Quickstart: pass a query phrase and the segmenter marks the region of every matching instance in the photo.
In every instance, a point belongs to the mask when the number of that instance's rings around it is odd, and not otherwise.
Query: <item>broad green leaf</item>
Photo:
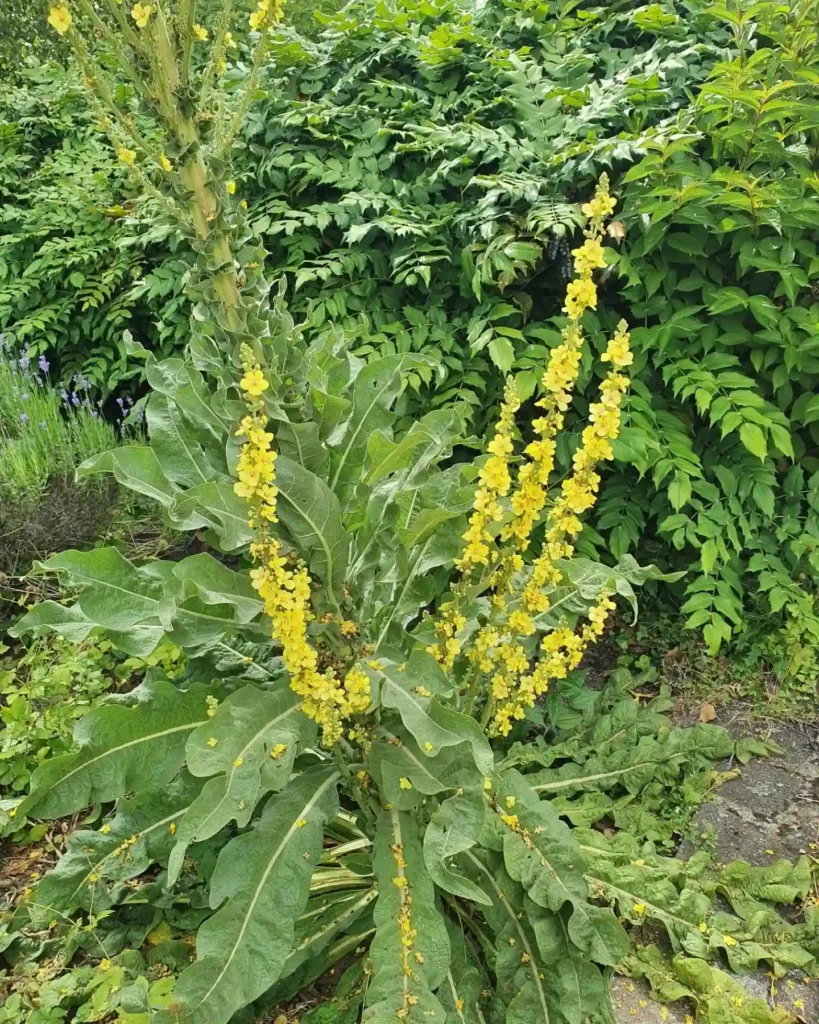
[[[426,871],[416,825],[412,817],[393,810],[381,814],[376,831],[373,862],[379,893],[374,912],[376,931],[370,950],[373,972],[367,994],[363,1022],[405,1021],[409,1024],[428,1024],[431,1015],[443,1022],[444,1010],[433,992],[445,981],[450,961],[449,941],[444,921],[435,904],[434,887]]]
[[[154,392],[147,403],[146,420],[152,449],[155,453],[164,473],[173,483],[189,486],[195,486],[213,480],[217,475],[210,465],[198,438],[185,419],[175,401],[160,393]]]
[[[197,937],[197,961],[180,975],[174,995],[181,1005],[183,1018],[193,1024],[225,1024],[235,1012],[259,997],[277,980],[293,945],[295,925],[307,902],[311,876],[321,852],[325,822],[332,819],[338,811],[337,773],[323,769],[298,776],[284,791],[271,799],[251,830],[231,840],[221,851],[211,881],[210,904],[217,912],[200,927]]]
[[[173,575],[185,584],[185,595],[193,593],[208,605],[228,605],[234,610],[237,621],[244,623],[249,622],[262,612],[263,603],[252,586],[249,574],[236,572],[209,554],[201,553],[181,560],[173,565]]]
[[[349,560],[350,537],[342,525],[340,505],[336,496],[318,476],[283,455],[276,460],[276,484],[279,490],[278,501],[278,514],[300,553],[306,560],[312,572],[322,580],[331,594],[339,591],[344,580]]]
[[[165,474],[153,448],[146,446],[124,445],[118,448],[91,457],[83,462],[77,469],[78,478],[105,473],[112,473],[117,482],[130,489],[157,501],[165,507],[169,506],[179,492]]]
[[[310,734],[309,721],[300,711],[301,703],[286,684],[269,693],[249,685],[233,693],[215,709],[213,717],[189,736],[186,745],[187,769],[195,776],[209,779],[177,831],[177,841],[169,861],[169,885],[173,885],[178,877],[188,843],[204,840],[214,835],[233,819],[241,829],[247,825],[259,799],[267,792],[280,789],[288,783],[299,741]]]
[[[544,966],[544,984],[552,1009],[552,1020],[558,1024],[582,1024],[605,1004],[608,997],[608,986],[599,968],[576,948],[569,936],[565,912],[555,914],[535,904],[527,897],[524,902],[526,916],[535,936],[541,961]]]
[[[540,801],[522,776],[512,770],[503,775],[494,805],[496,813],[506,824],[503,841],[505,866],[511,877],[522,884],[533,901],[548,910],[557,912],[568,903],[571,908],[568,924],[569,937],[582,953],[601,964],[614,965],[626,954],[628,946],[627,936],[611,910],[590,903],[582,856],[570,829],[547,803]]]
[[[91,710],[77,725],[74,736],[80,750],[48,761],[35,771],[31,784],[31,793],[24,803],[25,810],[41,817],[61,817],[94,803],[113,800],[129,792],[148,792],[160,789],[176,774],[184,759],[186,739],[198,725],[207,720],[206,691],[198,684],[183,692],[164,680],[141,685],[133,694],[138,699],[134,707],[106,706]]]
[[[81,589],[76,606],[93,622],[106,628],[121,631],[145,622],[154,623],[158,621],[162,588],[162,582],[148,572],[133,565],[115,548],[98,548],[87,552],[67,551],[53,556],[40,564],[41,570],[57,572],[69,587]]]
[[[78,909],[99,912],[115,905],[122,883],[145,872],[151,864],[166,859],[174,842],[174,833],[201,787],[202,782],[183,772],[162,790],[119,800],[115,816],[106,825],[106,831],[81,829],[72,833],[65,853],[38,885],[33,904],[37,917],[47,921]]]
[[[483,905],[490,905],[491,901],[482,888],[454,869],[454,857],[473,847],[478,841],[484,821],[486,811],[482,788],[476,793],[451,796],[441,804],[427,826],[424,837],[424,859],[430,876],[437,886],[447,892]]]
[[[443,748],[469,742],[477,768],[484,776],[493,772],[494,762],[492,752],[480,727],[474,719],[443,704],[437,698],[451,693],[451,686],[434,657],[417,648],[410,657],[403,671],[394,663],[382,659],[384,678],[381,700],[385,707],[397,710],[406,729],[411,733],[423,752],[433,758]]]
[[[232,483],[211,481],[190,488],[178,495],[168,508],[168,516],[173,524],[182,530],[195,530],[208,527],[213,544],[220,550],[230,552],[247,545],[253,540],[253,534],[248,525],[248,507],[246,501],[235,494]]]
[[[394,415],[390,408],[403,387],[404,375],[413,369],[435,367],[435,362],[427,356],[405,354],[384,356],[369,363],[358,375],[353,384],[349,414],[327,437],[327,445],[332,449],[332,467],[330,486],[334,491],[337,486],[356,482],[360,479],[367,454],[368,441],[373,430],[387,428],[393,421]]]

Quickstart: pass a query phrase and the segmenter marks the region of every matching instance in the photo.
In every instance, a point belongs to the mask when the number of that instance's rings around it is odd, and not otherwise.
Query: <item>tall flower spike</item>
[[[272,448],[273,434],[266,429],[268,424],[262,396],[270,384],[249,347],[244,346],[241,352],[243,375],[239,383],[249,409],[235,433],[245,438],[237,463],[237,479],[233,490],[249,502],[249,524],[257,535],[250,552],[256,566],[251,572],[251,581],[264,603],[264,611],[272,621],[272,637],[281,645],[284,664],[290,676],[290,688],[301,697],[303,711],[322,726],[324,743],[331,747],[341,738],[344,718],[365,711],[370,701],[370,679],[363,670],[354,666],[341,682],[330,669],[319,672],[317,651],[310,644],[307,629],[313,616],[310,606],[310,579],[306,567],[289,568],[279,540],[270,534],[269,525],[277,521],[277,488],[275,484],[276,453]]]

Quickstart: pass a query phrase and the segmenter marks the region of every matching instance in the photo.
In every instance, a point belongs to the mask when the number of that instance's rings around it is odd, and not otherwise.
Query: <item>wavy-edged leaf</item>
[[[207,720],[206,690],[198,684],[183,692],[164,680],[145,684],[133,691],[138,703],[131,707],[109,706],[93,709],[77,725],[74,735],[79,751],[49,760],[35,771],[31,784],[31,793],[22,806],[26,812],[42,817],[61,817],[94,803],[113,800],[130,791],[150,792],[161,789],[176,774],[184,760],[186,740],[196,726]]]
[[[252,584],[248,573],[237,573],[208,553],[198,553],[173,564],[173,576],[183,582],[186,596],[192,592],[206,605],[228,605],[234,609],[237,622],[248,623],[262,612],[263,604]]]
[[[505,825],[503,841],[504,861],[510,876],[521,884],[535,903],[555,913],[568,903],[572,911],[568,919],[569,937],[582,953],[599,963],[612,966],[621,960],[628,950],[628,940],[625,932],[610,909],[599,907],[589,902],[589,889],[584,873],[585,866],[580,849],[568,825],[562,822],[548,803],[539,801],[523,777],[511,770],[502,777],[493,806]]]
[[[173,399],[155,390],[151,395],[146,407],[146,421],[151,444],[165,476],[174,483],[189,486],[195,486],[213,480],[217,475],[209,463],[200,441]]]
[[[195,776],[209,779],[177,831],[177,840],[168,864],[169,886],[177,880],[188,843],[209,839],[233,819],[241,829],[247,825],[258,801],[265,793],[279,790],[287,784],[299,742],[313,732],[310,722],[301,712],[301,702],[286,684],[269,693],[250,685],[232,693],[216,709],[212,718],[189,735],[186,745],[187,769]]]
[[[306,906],[313,869],[321,853],[325,821],[333,818],[339,809],[336,787],[339,776],[335,771],[322,769],[298,776],[284,791],[271,799],[251,830],[230,841],[221,851],[211,880],[210,903],[217,912],[202,925],[197,936],[197,961],[183,972],[176,983],[175,998],[182,1004],[181,1017],[192,1024],[225,1024],[237,1010],[255,1000],[277,980],[293,945],[295,923]]]
[[[68,586],[81,589],[76,606],[95,624],[112,630],[124,631],[137,624],[158,622],[163,589],[161,579],[150,572],[132,565],[115,547],[94,549],[86,552],[70,550],[56,555],[39,564],[38,569],[58,573]]]
[[[455,857],[476,845],[484,823],[486,808],[482,793],[478,792],[455,794],[443,802],[433,816],[426,829],[424,837],[424,859],[430,875],[437,886],[447,892],[483,905],[491,905],[491,900],[482,887],[454,869],[453,862]]]
[[[379,816],[374,847],[373,862],[379,893],[374,912],[376,931],[370,950],[373,973],[367,993],[367,1006],[361,1020],[371,1022],[403,1022],[407,1024],[428,1024],[432,1021],[444,1022],[444,1011],[434,992],[445,980],[450,960],[449,941],[444,921],[435,904],[434,888],[425,867],[416,824],[411,817],[393,808]]]
[[[416,648],[403,668],[388,660],[381,658],[384,678],[381,698],[383,706],[397,710],[405,727],[428,756],[433,757],[444,748],[469,743],[478,770],[484,775],[490,774],[494,767],[493,755],[479,724],[473,719],[443,704],[437,697],[450,695],[452,687],[435,659],[425,651]]]
[[[36,895],[30,904],[38,919],[50,920],[59,914],[68,914],[77,909],[99,912],[117,903],[122,883],[144,872],[150,865],[166,858],[174,842],[174,832],[201,788],[201,782],[184,771],[163,790],[119,800],[115,815],[102,830],[77,830],[71,834],[67,850],[55,866],[38,885]]]
[[[556,914],[537,905],[527,897],[524,901],[525,914],[536,940],[540,959],[544,966],[544,984],[552,1011],[552,1020],[558,1024],[582,1024],[605,1003],[608,997],[608,987],[599,968],[577,949],[569,937],[565,911]]]
[[[168,516],[173,524],[183,530],[209,529],[209,538],[217,549],[228,552],[249,544],[254,536],[248,525],[248,508],[246,500],[235,494],[232,483],[225,481],[210,481],[187,489],[176,496],[168,508]]]
[[[544,980],[544,971],[533,934],[522,912],[522,891],[506,873],[502,865],[495,865],[491,854],[467,851],[463,856],[478,882],[491,894],[492,906],[484,912],[495,934],[495,970],[498,996],[506,1006],[506,1024],[552,1024],[552,1009]]]
[[[155,500],[165,507],[169,506],[179,491],[166,476],[154,450],[148,446],[125,445],[99,454],[84,461],[77,469],[78,478],[105,473],[112,473],[117,482],[131,490]]]
[[[371,361],[358,373],[353,385],[349,414],[328,436],[326,445],[333,450],[331,488],[359,481],[367,455],[368,442],[373,430],[386,428],[393,422],[394,416],[391,406],[402,390],[404,374],[414,369],[436,367],[436,363],[427,356],[410,354],[393,354]]]
[[[314,574],[324,582],[328,590],[333,593],[339,590],[345,577],[349,560],[350,537],[343,527],[339,502],[332,490],[316,475],[285,456],[280,455],[276,463],[276,484],[279,490],[278,505],[279,518],[286,527],[296,546]]]

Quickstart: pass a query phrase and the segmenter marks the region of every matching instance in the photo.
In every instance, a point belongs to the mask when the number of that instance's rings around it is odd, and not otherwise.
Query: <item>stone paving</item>
[[[742,774],[725,784],[698,812],[695,821],[704,831],[712,830],[716,837],[716,860],[723,862],[742,859],[763,867],[778,858],[795,859],[804,852],[819,856],[819,729],[773,724],[763,737],[783,747],[784,753],[764,759],[754,759],[747,766],[726,765],[722,767],[741,767]],[[819,980],[805,984],[799,973],[777,981],[773,996],[771,978],[762,972],[748,975],[732,975],[747,991],[750,998],[762,998],[770,1005],[779,1005],[793,1012],[796,1020],[811,1024],[819,1024]],[[684,1024],[693,1015],[693,1007],[682,1002],[664,1007],[650,999],[645,982],[616,978],[613,987],[613,1002],[617,1024]],[[722,708],[717,721],[738,735],[750,731],[759,732],[758,724],[749,728],[738,711]],[[691,851],[683,846],[679,856],[685,856]]]

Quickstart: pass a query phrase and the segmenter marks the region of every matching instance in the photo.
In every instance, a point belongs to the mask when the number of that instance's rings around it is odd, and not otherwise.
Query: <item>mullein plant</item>
[[[278,7],[263,0],[250,16],[255,56],[244,87],[230,93],[219,86],[228,56],[229,1],[211,26],[198,23],[194,0],[127,6],[76,2],[52,9],[50,23],[70,38],[111,141],[188,237],[200,260],[191,285],[196,303],[186,357],[159,361],[132,343],[146,361],[148,445],[127,445],[86,461],[81,474],[105,473],[160,503],[170,525],[197,532],[223,560],[206,551],[177,561],[134,565],[113,548],[63,553],[45,562],[78,596],[73,606],[44,602],[25,615],[15,632],[105,633],[126,652],[143,657],[167,637],[192,658],[184,681],[152,675],[123,702],[91,711],[76,730],[77,751],[43,764],[16,812],[48,818],[99,805],[98,826],[75,831],[64,856],[17,911],[28,927],[70,928],[86,919],[109,949],[106,919],[118,902],[138,903],[141,885],[160,890],[172,921],[177,900],[189,906],[191,886],[209,885],[208,906],[196,902],[196,954],[152,1019],[224,1024],[244,1006],[287,998],[347,954],[355,958],[349,985],[364,1020],[479,1023],[498,1017],[579,1023],[607,1004],[607,971],[627,953],[628,940],[612,904],[627,897],[596,880],[581,846],[550,801],[554,785],[538,782],[544,747],[525,746],[539,720],[538,698],[579,663],[587,646],[603,631],[616,592],[634,603],[633,585],[660,574],[627,558],[610,568],[573,556],[573,543],[600,484],[595,466],[612,455],[631,358],[625,325],[620,325],[602,357],[610,366],[567,478],[550,492],[555,446],[580,365],[582,313],[598,303],[593,272],[603,265],[603,224],[615,206],[604,177],[583,212],[587,225],[566,297],[564,334],[544,370],[533,441],[517,452],[519,401],[511,381],[487,455],[467,464],[449,458],[465,427],[460,409],[434,409],[397,436],[395,404],[410,380],[437,372],[425,355],[387,355],[364,364],[349,352],[349,339],[332,328],[308,345],[263,276],[264,252],[250,231],[229,165],[230,145],[251,98]],[[136,134],[126,101],[130,92],[155,119],[150,139]],[[128,993],[127,1010],[148,1012],[139,993]]]

